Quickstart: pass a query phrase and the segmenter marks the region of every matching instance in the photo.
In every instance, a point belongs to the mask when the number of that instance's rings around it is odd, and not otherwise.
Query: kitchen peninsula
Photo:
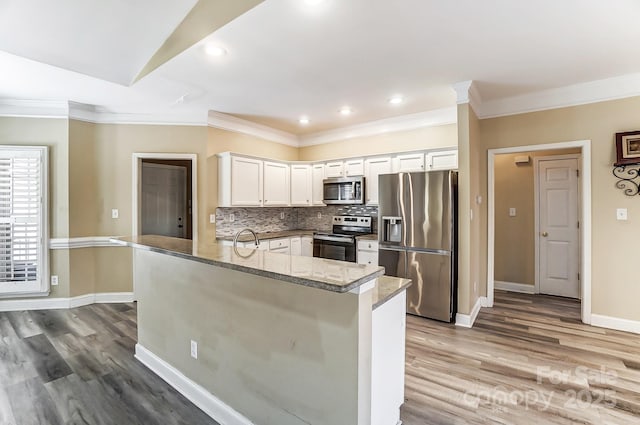
[[[289,425],[312,424],[397,425],[404,394],[405,291],[411,281],[383,276],[383,267],[224,246],[220,244],[196,247],[188,240],[156,236],[139,236],[114,240],[134,248],[134,278],[138,309],[138,339],[136,357],[216,420],[224,424]]]

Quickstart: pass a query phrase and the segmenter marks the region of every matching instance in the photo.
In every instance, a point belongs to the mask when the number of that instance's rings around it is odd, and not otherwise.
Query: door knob
[[[548,236],[548,232],[544,231],[546,232],[542,232],[541,234],[543,237],[547,237]]]

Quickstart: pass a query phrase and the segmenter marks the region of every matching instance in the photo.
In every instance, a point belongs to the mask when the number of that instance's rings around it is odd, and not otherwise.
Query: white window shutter
[[[8,147],[0,147],[0,296],[15,295],[28,295],[44,293],[48,290],[48,277],[46,241],[46,194],[47,152],[45,147]]]

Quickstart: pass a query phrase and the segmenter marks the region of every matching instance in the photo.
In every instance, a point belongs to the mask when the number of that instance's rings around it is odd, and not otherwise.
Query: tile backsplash
[[[346,205],[344,206],[300,207],[268,208],[216,208],[216,237],[225,237],[232,236],[243,228],[248,227],[259,233],[301,229],[331,232],[331,218],[335,215],[351,215],[372,216],[374,232],[377,232],[377,224],[378,206]],[[229,220],[233,214],[234,221]]]

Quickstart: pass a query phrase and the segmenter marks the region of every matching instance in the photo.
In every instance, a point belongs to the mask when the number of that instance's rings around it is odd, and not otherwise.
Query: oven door
[[[350,262],[356,262],[356,245],[354,239],[350,237],[344,237],[329,235],[314,235],[314,245],[313,256],[315,257],[331,259]]]

